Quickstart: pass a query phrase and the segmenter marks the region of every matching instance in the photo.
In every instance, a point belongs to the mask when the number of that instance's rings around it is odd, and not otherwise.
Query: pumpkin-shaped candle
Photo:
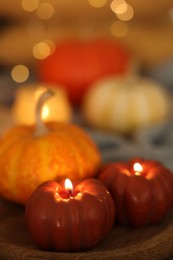
[[[29,231],[33,239],[40,248],[47,250],[64,251],[77,251],[91,248],[97,245],[97,243],[104,239],[110,231],[113,225],[115,216],[115,209],[113,200],[106,188],[101,182],[95,179],[87,179],[78,184],[74,189],[68,178],[65,184],[65,188],[57,182],[53,181],[46,182],[41,185],[33,192],[26,205],[26,220]]]
[[[135,159],[128,162],[122,162],[108,163],[99,174],[99,178],[106,186],[112,195],[114,199],[116,207],[116,213],[117,219],[120,224],[130,225],[134,227],[141,227],[147,224],[153,224],[157,223],[164,217],[167,212],[173,205],[173,175],[170,170],[165,167],[159,162],[150,160],[139,159]]]

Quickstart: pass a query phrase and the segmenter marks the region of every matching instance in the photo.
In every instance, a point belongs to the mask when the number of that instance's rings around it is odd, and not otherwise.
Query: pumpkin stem
[[[54,92],[51,90],[49,89],[45,91],[40,97],[37,104],[36,109],[36,123],[34,135],[36,137],[40,136],[49,132],[48,128],[47,127],[43,121],[42,116],[42,109],[44,104],[46,100],[50,98],[50,97],[54,95]]]

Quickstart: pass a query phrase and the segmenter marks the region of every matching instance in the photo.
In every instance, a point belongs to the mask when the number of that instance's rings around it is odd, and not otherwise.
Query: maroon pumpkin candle
[[[46,250],[53,250],[66,252],[67,251],[77,251],[92,248],[108,234],[112,228],[115,217],[115,209],[113,199],[103,184],[99,180],[93,179],[87,179],[78,184],[73,190],[72,186],[65,187],[54,181],[45,182],[36,189],[29,199],[26,206],[26,221],[30,234],[39,247]],[[68,179],[65,184],[71,184]]]
[[[134,159],[127,162],[122,162],[108,163],[99,174],[99,178],[106,186],[112,195],[116,206],[116,217],[119,223],[125,225],[129,225],[135,227],[141,227],[147,224],[153,224],[157,223],[164,217],[167,212],[173,205],[173,176],[170,170],[164,167],[160,162],[148,160],[138,159]]]

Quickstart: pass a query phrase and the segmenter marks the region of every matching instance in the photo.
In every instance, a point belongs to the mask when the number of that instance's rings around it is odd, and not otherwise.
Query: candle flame
[[[135,172],[136,177],[137,176],[141,175],[141,173],[143,169],[142,165],[139,163],[135,163],[133,167],[133,168]]]
[[[67,178],[65,181],[65,189],[71,191],[73,190],[73,186],[71,181],[69,181],[71,180]]]
[[[44,104],[41,112],[41,119],[44,120],[45,120],[49,117],[50,113],[50,109],[48,105],[46,104]],[[47,91],[47,88],[45,87],[39,87],[35,92],[34,97],[36,101],[37,102],[39,98],[40,98],[43,93]]]
[[[49,106],[45,104],[42,109],[41,119],[42,118],[44,120],[48,118],[50,111]]]

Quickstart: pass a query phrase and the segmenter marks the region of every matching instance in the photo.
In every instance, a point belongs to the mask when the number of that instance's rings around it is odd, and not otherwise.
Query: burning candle
[[[71,181],[69,181],[71,180],[67,178],[65,181],[65,189],[68,191],[69,197],[72,195],[73,191],[73,186]]]
[[[137,176],[140,176],[142,172],[143,168],[141,164],[139,163],[134,163],[134,164],[133,168],[135,173],[133,173]]]
[[[108,234],[113,226],[115,214],[115,209],[113,200],[106,188],[99,180],[93,179],[87,179],[78,184],[74,187],[69,179],[65,179],[64,187],[55,181],[49,181],[44,183],[37,188],[30,197],[26,206],[26,220],[29,231],[33,239],[39,247],[47,250],[66,251],[77,251],[81,249],[85,249],[92,248]]]
[[[117,220],[120,224],[133,226],[134,227],[141,227],[147,224],[153,224],[157,223],[165,216],[167,212],[173,205],[173,176],[172,172],[159,162],[150,160],[140,159],[135,159],[126,162],[122,162],[108,163],[100,173],[99,178],[106,186],[112,195],[116,206],[116,216]]]
[[[63,184],[63,181],[62,184],[64,188],[65,189],[60,189],[59,191],[57,188],[57,192],[58,196],[60,195],[63,199],[67,199],[75,197],[76,194],[77,196],[77,192],[75,191],[74,193],[74,188],[72,183],[70,179],[66,178]]]
[[[53,121],[45,123],[41,118],[42,108],[47,100],[52,98],[53,92],[48,89],[40,98],[36,107],[35,116],[36,125],[28,126],[24,125],[14,126],[1,136],[0,155],[0,166],[1,172],[0,191],[1,196],[17,203],[26,204],[29,197],[35,188],[43,182],[47,180],[61,180],[64,178],[70,178],[73,180],[89,178],[95,177],[101,165],[102,161],[99,149],[92,139],[87,134],[82,128],[74,124]],[[10,186],[13,178],[13,188]]]

